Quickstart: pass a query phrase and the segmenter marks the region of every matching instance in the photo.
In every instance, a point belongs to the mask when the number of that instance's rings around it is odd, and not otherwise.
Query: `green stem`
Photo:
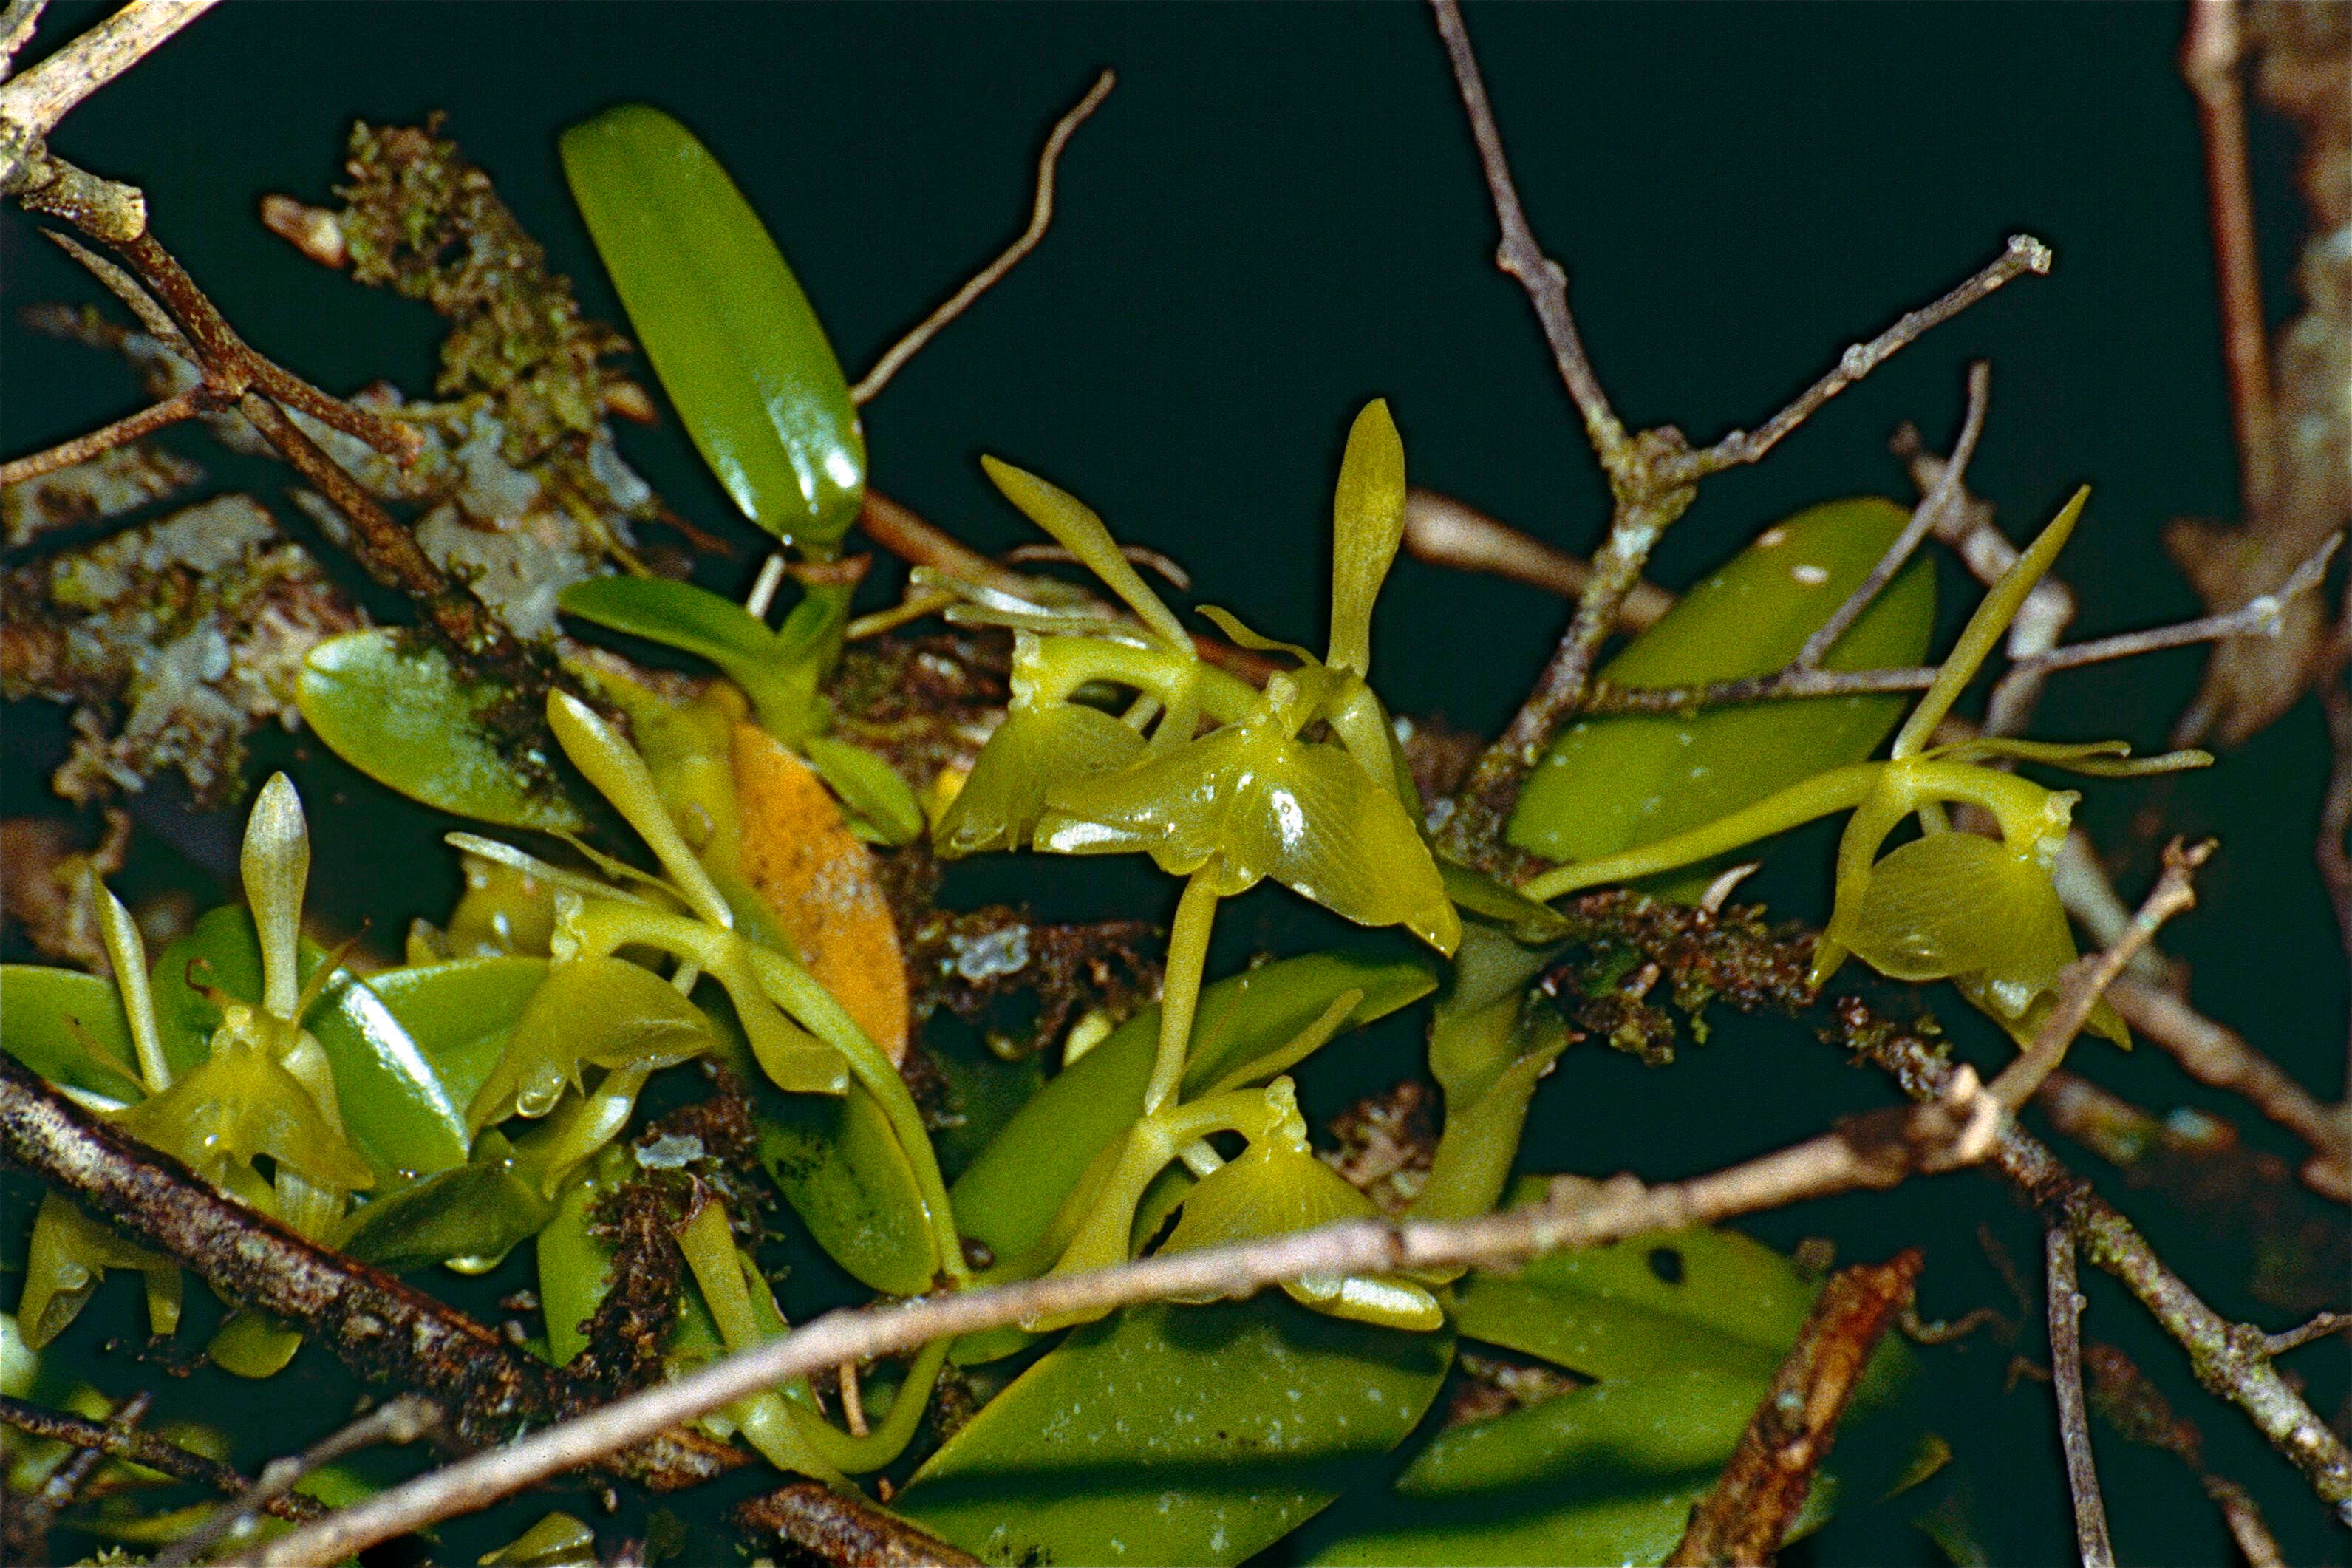
[[[897,1459],[915,1436],[952,1342],[938,1338],[919,1350],[885,1417],[862,1438],[843,1431],[813,1409],[787,1400],[786,1407],[810,1446],[823,1458],[844,1473],[861,1474],[881,1469]]]
[[[913,1170],[940,1254],[941,1268],[961,1286],[971,1279],[947,1190],[930,1139],[903,1077],[839,1003],[798,962],[767,948],[750,948],[751,965],[769,994],[822,1040],[841,1051],[854,1077],[872,1094],[885,1113]]]
[[[1223,866],[1221,853],[1192,873],[1179,903],[1169,941],[1158,1052],[1143,1101],[1143,1110],[1147,1118],[1174,1101],[1180,1089],[1189,1050],[1218,897],[1214,883]]]

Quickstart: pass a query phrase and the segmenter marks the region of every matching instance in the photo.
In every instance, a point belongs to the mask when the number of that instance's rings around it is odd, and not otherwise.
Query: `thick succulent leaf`
[[[919,1183],[884,1111],[862,1085],[852,1085],[844,1096],[763,1097],[757,1156],[819,1247],[853,1277],[876,1290],[904,1297],[929,1290],[940,1264]]]
[[[1137,731],[1110,714],[1072,702],[1042,707],[1016,704],[983,747],[964,784],[933,828],[933,844],[940,854],[952,858],[990,850],[1019,848],[1037,827],[1050,792],[1091,776],[1124,767],[1142,752],[1146,742]]]
[[[992,1247],[1003,1266],[1015,1263],[1039,1243],[1093,1160],[1139,1117],[1155,1053],[1160,1011],[1156,1005],[1140,1011],[1052,1079],[1006,1121],[1002,1131],[959,1177],[950,1193],[963,1233]],[[1349,1021],[1365,1024],[1411,1004],[1433,988],[1434,979],[1424,965],[1326,952],[1279,961],[1205,986],[1196,1015],[1194,1042],[1183,1085],[1188,1097],[1222,1079],[1249,1082],[1248,1066],[1275,1053],[1350,989],[1363,993]],[[1037,1261],[1039,1272],[1054,1259]]]
[[[1681,1231],[1651,1233],[1599,1247],[1539,1257],[1516,1274],[1474,1272],[1456,1287],[1455,1320],[1459,1332],[1602,1380],[1635,1379],[1698,1359],[1737,1363],[1767,1375],[1799,1331],[1818,1288],[1787,1258],[1734,1231],[1694,1226]],[[1509,1194],[1516,1203],[1540,1200],[1542,1183],[1528,1179]]]
[[[1529,780],[1507,828],[1510,842],[1557,861],[1589,860],[1656,841],[1721,817],[1816,773],[1866,758],[1902,717],[1901,696],[1871,696],[1767,703],[1689,716],[1627,715],[1580,720],[1564,729]],[[1782,668],[1862,582],[1907,521],[1907,510],[1882,498],[1861,498],[1812,507],[1776,525],[1700,584],[1601,669],[1601,679],[1623,687],[1670,687],[1761,675]],[[1905,568],[1829,652],[1824,667],[1841,670],[1916,664],[1925,656],[1935,620],[1934,572],[1924,558]],[[1708,879],[1705,870],[1677,874],[1664,890],[1694,899]]]
[[[929,1460],[895,1500],[893,1509],[957,1545],[996,1563],[1240,1563],[1318,1512],[1411,1432],[1437,1392],[1451,1360],[1451,1335],[1384,1330],[1307,1312],[1275,1291],[1244,1302],[1196,1308],[1159,1304],[1129,1310],[1078,1331],[1022,1374]]]
[[[470,1273],[500,1258],[520,1243],[537,1234],[553,1215],[555,1206],[529,1182],[515,1173],[506,1157],[488,1157],[436,1174],[412,1186],[373,1201],[356,1212],[340,1248],[349,1256],[390,1272],[401,1273],[457,1259]],[[484,1142],[501,1151],[505,1141],[491,1133]]]
[[[559,145],[572,190],[639,339],[704,459],[747,517],[773,534],[822,549],[838,542],[862,501],[866,463],[861,427],[837,361],[813,309],[770,235],[718,160],[676,120],[646,105],[623,105],[564,132]]]
[[[1352,425],[1334,496],[1334,569],[1328,664],[1361,675],[1369,672],[1370,661],[1370,620],[1375,601],[1402,540],[1406,493],[1405,460],[1402,441],[1384,399],[1367,404]]]
[[[340,973],[303,1018],[331,1066],[344,1130],[381,1175],[397,1181],[464,1164],[469,1138],[462,1106],[420,1046],[366,982]],[[204,1062],[223,1015],[206,989],[257,1006],[263,987],[260,953],[251,918],[243,908],[230,905],[205,914],[187,936],[167,947],[156,960],[151,976],[165,1058],[178,1075]],[[307,941],[300,946],[299,974],[307,988],[330,955]]]
[[[137,1074],[133,1044],[115,986],[93,974],[55,967],[0,964],[0,1048],[49,1082],[127,1103],[142,1099],[145,1091]]]
[[[411,799],[470,818],[505,826],[554,831],[579,831],[586,821],[550,778],[531,779],[507,756],[481,721],[488,696],[467,689],[437,649],[404,650],[394,631],[380,628],[350,633],[320,642],[307,657],[296,692],[303,720],[327,746],[361,771]]]
[[[1633,1384],[1592,1384],[1493,1420],[1454,1427],[1432,1441],[1399,1477],[1393,1496],[1354,1500],[1313,1528],[1305,1560],[1317,1564],[1517,1564],[1531,1563],[1656,1563],[1664,1561],[1686,1528],[1690,1506],[1706,1494],[1765,1389],[1768,1377],[1719,1367],[1687,1367]],[[1819,1480],[1791,1535],[1817,1526],[1837,1488]]]

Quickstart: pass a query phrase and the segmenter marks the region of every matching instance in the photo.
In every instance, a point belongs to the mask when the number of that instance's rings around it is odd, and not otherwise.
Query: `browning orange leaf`
[[[732,759],[740,826],[740,873],[771,909],[803,963],[895,1064],[903,1058],[908,1037],[908,993],[900,945],[871,853],[849,829],[837,805],[805,762],[755,724],[737,723],[732,731]]]

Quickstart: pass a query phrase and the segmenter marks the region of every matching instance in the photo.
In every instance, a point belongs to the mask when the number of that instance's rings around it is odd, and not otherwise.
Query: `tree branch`
[[[1908,1309],[1924,1256],[1915,1247],[1883,1264],[1853,1266],[1832,1276],[1821,1293],[1712,1492],[1696,1508],[1685,1535],[1665,1562],[1669,1568],[1770,1563],[1810,1492],[1814,1475],[1832,1449],[1838,1424],[1874,1349],[1895,1318]]]
[[[1945,1169],[1983,1155],[1995,1129],[1990,1101],[1970,1074],[1949,1075],[1945,1094],[1917,1110],[1881,1112],[1785,1150],[1707,1175],[1654,1188],[1622,1176],[1597,1189],[1562,1184],[1549,1202],[1454,1223],[1348,1221],[1250,1243],[1155,1256],[1127,1265],[828,1314],[789,1334],[514,1443],[423,1476],[268,1545],[255,1558],[261,1568],[326,1563],[443,1519],[488,1506],[524,1486],[600,1458],[781,1382],[858,1359],[910,1352],[930,1341],[1041,1317],[1081,1316],[1147,1300],[1246,1295],[1284,1279],[1406,1272],[1435,1267],[1506,1265],[1551,1251],[1588,1247],[1637,1233],[1706,1222],[1859,1187],[1891,1187],[1914,1169]]]
[[[68,440],[46,451],[0,464],[0,487],[11,486],[79,464],[217,406],[216,400],[206,388],[191,388],[87,435]]]
[[[218,0],[131,0],[119,10],[0,89],[0,139],[22,147],[38,142],[77,104],[133,66],[183,27],[207,11]],[[7,179],[5,153],[0,153],[0,184]],[[21,40],[11,37],[11,50]]]
[[[10,1058],[0,1058],[0,1155],[76,1197],[102,1219],[189,1267],[233,1302],[298,1322],[356,1373],[426,1390],[450,1405],[455,1436],[474,1447],[502,1442],[521,1426],[557,1420],[585,1402],[561,1372],[512,1346],[488,1328],[390,1276],[341,1257],[212,1190],[171,1159],[88,1115]],[[691,1435],[655,1431],[644,1445],[614,1458],[613,1468],[659,1489],[708,1479],[740,1459],[740,1455]]]
[[[738,1504],[731,1516],[738,1528],[745,1532],[781,1540],[818,1562],[844,1568],[981,1568],[982,1561],[896,1517],[865,1503],[862,1498],[838,1493],[820,1482],[803,1479]]]
[[[251,1484],[233,1468],[146,1432],[95,1422],[64,1412],[48,1410],[15,1398],[0,1397],[0,1423],[39,1437],[52,1439],[110,1458],[123,1459],[176,1479],[206,1486],[229,1497],[244,1493]],[[317,1518],[323,1510],[314,1499],[297,1493],[277,1498],[265,1506],[273,1516],[297,1521]]]
[[[2116,1561],[2092,1449],[2083,1383],[2079,1318],[2085,1301],[2078,1288],[2075,1242],[2071,1233],[2062,1226],[2051,1226],[2045,1232],[2049,1336],[2052,1352],[2052,1379],[2083,1568],[2115,1568]]]

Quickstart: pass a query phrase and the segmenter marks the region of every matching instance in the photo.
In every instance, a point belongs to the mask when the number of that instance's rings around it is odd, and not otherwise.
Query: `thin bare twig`
[[[91,1421],[66,1412],[49,1410],[13,1398],[0,1396],[0,1424],[114,1458],[120,1458],[180,1479],[202,1484],[230,1497],[244,1493],[251,1484],[233,1468],[149,1433]],[[300,1493],[275,1499],[266,1509],[276,1517],[297,1521],[318,1517],[323,1510],[316,1500]]]
[[[172,396],[94,432],[67,441],[46,451],[0,465],[0,488],[17,484],[85,461],[204,412],[215,405],[205,388],[194,388]]]
[[[1583,417],[1588,437],[1611,481],[1614,502],[1612,522],[1570,625],[1535,685],[1499,738],[1480,755],[1459,791],[1431,813],[1441,846],[1454,858],[1497,872],[1507,870],[1502,833],[1523,784],[1560,723],[1585,703],[1598,652],[1619,623],[1619,611],[1661,536],[1689,506],[1698,481],[1728,467],[1756,461],[1831,398],[1933,326],[1968,308],[2018,275],[2048,270],[2052,253],[2031,236],[2014,236],[2000,257],[1935,302],[1907,313],[1874,341],[1848,348],[1837,366],[1755,432],[1734,432],[1705,451],[1694,452],[1679,431],[1667,426],[1628,435],[1609,405],[1583,349],[1568,301],[1566,273],[1541,251],[1526,220],[1457,0],[1430,0],[1478,151],[1502,237],[1496,264],[1527,291],[1564,382]]]
[[[1682,1540],[1664,1561],[1667,1565],[1769,1564],[1809,1494],[1815,1474],[1832,1448],[1839,1422],[1876,1345],[1890,1324],[1908,1308],[1924,1258],[1917,1249],[1908,1249],[1885,1264],[1859,1265],[1841,1270],[1828,1280],[1711,1493],[1696,1506]]]
[[[898,370],[942,328],[958,317],[1031,252],[1045,234],[1053,216],[1056,163],[1072,134],[1096,110],[1116,84],[1115,72],[1104,69],[1086,95],[1055,124],[1039,160],[1032,216],[1025,231],[997,258],[898,342],[851,391],[852,401],[861,406],[881,392]]]
[[[2277,478],[2277,425],[2250,187],[2245,107],[2240,79],[2242,50],[2238,0],[2191,0],[2179,62],[2181,73],[2196,100],[2203,142],[2223,342],[2239,453],[2244,516],[2262,516]]]
[[[437,1431],[445,1415],[436,1403],[415,1394],[404,1394],[390,1400],[295,1456],[270,1461],[249,1489],[152,1560],[153,1568],[189,1568],[215,1543],[227,1539],[249,1540],[261,1512],[289,1495],[303,1478],[354,1452],[383,1443],[407,1445]]]
[[[2020,1109],[2060,1062],[2095,1006],[2137,951],[2148,944],[2167,920],[2194,905],[2193,874],[2213,852],[2213,840],[2186,847],[2177,839],[2164,850],[2164,871],[2124,934],[2103,952],[2076,960],[2061,976],[2058,999],[2025,1051],[1990,1085],[1990,1092],[2012,1112]]]
[[[129,0],[120,10],[0,88],[0,136],[22,146],[47,134],[73,107],[140,61],[183,27],[208,10],[218,0]],[[21,24],[29,31],[30,17]]]
[[[1933,302],[1907,312],[1873,340],[1846,348],[1837,365],[1754,432],[1732,432],[1709,447],[1668,460],[1665,478],[1688,484],[1728,468],[1755,462],[1829,401],[1928,331],[1963,312],[2019,276],[2047,274],[2055,260],[2050,247],[2031,235],[2011,235],[2000,256]]]
[[[53,1471],[5,1523],[13,1547],[21,1547],[27,1555],[38,1554],[58,1515],[73,1505],[109,1456],[100,1445],[84,1446]],[[114,1407],[98,1432],[117,1442],[130,1438],[152,1403],[152,1394],[142,1390]]]
[[[2078,1287],[2075,1238],[2063,1226],[2053,1225],[2045,1231],[2049,1333],[2052,1354],[2052,1378],[2075,1521],[2078,1548],[2084,1568],[2115,1568],[2116,1561],[2092,1449],[2083,1380],[2079,1321],[2084,1300]]]
[[[2252,1568],[2285,1568],[2285,1562],[2259,1510],[2242,1487],[2209,1469],[2204,1460],[2202,1432],[2192,1423],[2176,1415],[2165,1394],[2128,1355],[2112,1344],[2095,1342],[2083,1347],[2082,1361],[2089,1380],[2088,1395],[2092,1411],[2128,1441],[2168,1452],[2186,1465],[2221,1512],[2224,1521]]]
[[[2305,1344],[2352,1330],[2352,1312],[2326,1311],[2318,1314],[2307,1322],[2293,1330],[2264,1337],[2264,1352],[2274,1356],[2300,1347]]]
[[[1567,598],[1575,598],[1592,579],[1591,564],[1559,550],[1450,496],[1422,487],[1409,489],[1404,516],[1404,547],[1418,559],[1458,570],[1498,575]],[[1675,603],[1675,595],[1645,581],[1637,581],[1620,605],[1619,625],[1635,633],[1655,623]]]
[[[1630,441],[1588,359],[1567,298],[1568,276],[1559,263],[1544,254],[1526,219],[1474,50],[1456,0],[1431,0],[1436,24],[1464,103],[1501,233],[1495,262],[1500,270],[1518,280],[1531,302],[1562,381],[1580,411],[1594,451],[1613,477],[1626,458]]]
[[[1778,1152],[1689,1181],[1650,1188],[1627,1176],[1599,1187],[1563,1188],[1549,1202],[1455,1223],[1348,1221],[1250,1243],[1154,1256],[1128,1265],[923,1299],[899,1305],[832,1312],[789,1334],[519,1441],[425,1475],[266,1545],[255,1557],[261,1568],[324,1563],[443,1519],[487,1506],[523,1486],[587,1463],[785,1380],[856,1359],[909,1352],[929,1341],[1035,1318],[1089,1314],[1147,1300],[1247,1295],[1273,1282],[1307,1276],[1374,1275],[1457,1265],[1493,1266],[1659,1228],[1672,1228],[1863,1186],[1891,1186],[1914,1169],[1940,1169],[1982,1156],[1995,1127],[1983,1091],[1965,1070],[1948,1079],[1947,1094],[1915,1110],[1879,1113]]]
[[[1941,477],[1916,506],[1910,521],[1861,584],[1806,641],[1792,662],[1792,668],[1816,669],[1832,648],[1892,581],[1929,532],[1956,510],[1963,492],[1963,479],[1981,435],[1989,402],[1990,369],[1988,362],[1974,363],[1968,373],[1966,406],[1961,431]]]
[[[2274,591],[2255,596],[2235,610],[2158,627],[2057,647],[2020,662],[2016,668],[2042,674],[2177,647],[2242,637],[2273,637],[2278,634],[2286,605],[2297,597],[2318,587],[2345,535],[2340,532],[2332,536]]]

